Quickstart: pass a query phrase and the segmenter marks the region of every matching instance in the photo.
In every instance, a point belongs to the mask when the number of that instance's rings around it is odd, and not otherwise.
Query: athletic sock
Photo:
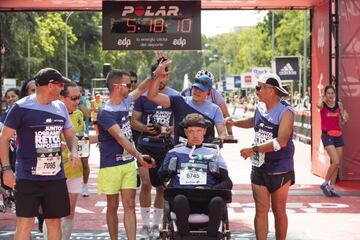
[[[324,186],[328,185],[328,182],[330,182],[326,180],[321,184]]]
[[[62,239],[63,240],[68,240],[70,239],[74,224],[74,219],[71,219],[63,218],[61,222]]]
[[[150,226],[150,207],[140,207],[142,221],[144,226]]]
[[[153,223],[152,221],[153,226],[156,225],[158,225],[159,227],[161,219],[161,218],[163,214],[163,209],[158,208],[154,208],[153,217]]]

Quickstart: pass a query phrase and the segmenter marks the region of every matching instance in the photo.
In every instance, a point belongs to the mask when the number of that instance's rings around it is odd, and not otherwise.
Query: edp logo
[[[126,37],[123,39],[118,39],[117,45],[121,46],[125,46],[126,48],[131,45],[131,40],[126,38]]]
[[[173,45],[176,46],[181,46],[182,47],[186,45],[186,39],[184,39],[181,37],[178,39],[174,39],[173,41]]]

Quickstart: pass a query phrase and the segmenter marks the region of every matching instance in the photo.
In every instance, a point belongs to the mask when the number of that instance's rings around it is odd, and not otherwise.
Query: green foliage
[[[67,28],[68,58],[68,66],[69,78],[83,82],[87,87],[91,87],[91,79],[101,77],[103,63],[110,63],[115,68],[137,72],[139,79],[143,79],[150,74],[150,67],[156,60],[156,55],[154,51],[103,51],[101,41],[102,35],[101,28],[102,20],[101,13],[95,12],[74,12],[69,18],[66,26],[65,21],[69,13],[61,12],[28,12],[20,13],[11,12],[7,13],[0,13],[0,41],[10,49],[10,53],[2,58],[1,67],[1,77],[16,78],[20,80],[24,80],[33,75],[41,68],[46,67],[58,68],[65,75],[65,27]],[[192,80],[197,71],[203,68],[209,70],[219,79],[220,72],[223,80],[226,75],[237,75],[250,70],[254,67],[271,67],[272,56],[295,55],[303,55],[303,41],[304,31],[303,27],[304,11],[274,11],[275,39],[275,45],[274,52],[272,52],[272,15],[269,11],[264,20],[254,27],[243,27],[240,32],[222,34],[211,37],[202,36],[203,49],[199,51],[170,51],[167,56],[174,61],[171,67],[171,80],[169,84],[175,88],[181,90],[185,73]],[[306,30],[308,57],[310,53],[309,30]],[[306,11],[307,16],[307,25],[309,29],[309,11]],[[30,72],[28,72],[28,63],[30,63]],[[214,54],[220,57],[214,59]],[[28,41],[31,42],[28,50]],[[30,56],[27,55],[30,49]]]

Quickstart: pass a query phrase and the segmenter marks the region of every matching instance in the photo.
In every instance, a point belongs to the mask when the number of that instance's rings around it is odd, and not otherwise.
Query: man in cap
[[[294,111],[292,107],[280,98],[287,96],[288,92],[282,87],[281,81],[278,75],[271,73],[267,73],[260,76],[256,88],[256,92],[260,101],[256,107],[255,113],[253,117],[236,121],[230,118],[226,119],[226,125],[235,126],[243,128],[254,128],[255,132],[255,137],[254,142],[251,147],[241,149],[240,154],[244,159],[251,158],[252,166],[251,178],[253,195],[255,203],[256,211],[254,222],[257,239],[266,239],[268,232],[268,213],[270,206],[274,215],[276,236],[277,239],[286,239],[287,227],[286,202],[290,185],[295,184],[294,161],[294,145],[292,140],[294,119]]]
[[[70,161],[74,167],[80,164],[77,151],[77,142],[67,110],[64,104],[58,100],[65,83],[71,81],[62,76],[56,69],[46,68],[39,71],[34,78],[36,83],[36,93],[17,101],[7,116],[0,139],[0,154],[4,183],[8,186],[16,189],[16,207],[17,225],[14,239],[29,239],[31,230],[34,223],[34,217],[38,215],[38,208],[42,208],[48,230],[48,239],[60,239],[61,235],[60,224],[60,218],[69,215],[70,211],[68,192],[66,185],[66,180],[61,159],[61,133],[63,133],[70,152]],[[16,179],[10,166],[8,152],[9,140],[16,130],[18,138],[18,146],[16,164]]]
[[[207,96],[210,94],[212,87],[212,80],[208,75],[203,75],[195,79],[195,81],[192,87],[192,96],[182,97],[184,96],[169,96],[159,92],[160,79],[156,81],[150,88],[147,96],[149,99],[151,101],[166,108],[170,107],[173,111],[174,115],[175,126],[177,126],[187,114],[194,113],[199,113],[204,116],[204,118],[209,120],[216,127],[218,134],[219,138],[226,138],[228,137],[226,129],[224,124],[224,120],[221,109],[216,105],[206,100]],[[214,130],[209,128],[206,134],[205,138],[205,142],[209,142],[214,136]],[[174,141],[175,144],[179,143],[180,136],[178,132],[175,132],[175,136]]]

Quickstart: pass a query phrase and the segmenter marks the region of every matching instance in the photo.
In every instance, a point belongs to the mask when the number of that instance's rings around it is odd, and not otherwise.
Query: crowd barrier
[[[310,110],[299,110],[295,109],[294,131],[294,136],[293,136],[295,140],[308,144],[311,144],[311,114]],[[242,118],[243,117],[248,117],[253,116],[253,111],[254,113],[255,108],[254,106],[249,104],[250,105],[231,106],[230,104],[229,108],[230,114],[234,117]]]

